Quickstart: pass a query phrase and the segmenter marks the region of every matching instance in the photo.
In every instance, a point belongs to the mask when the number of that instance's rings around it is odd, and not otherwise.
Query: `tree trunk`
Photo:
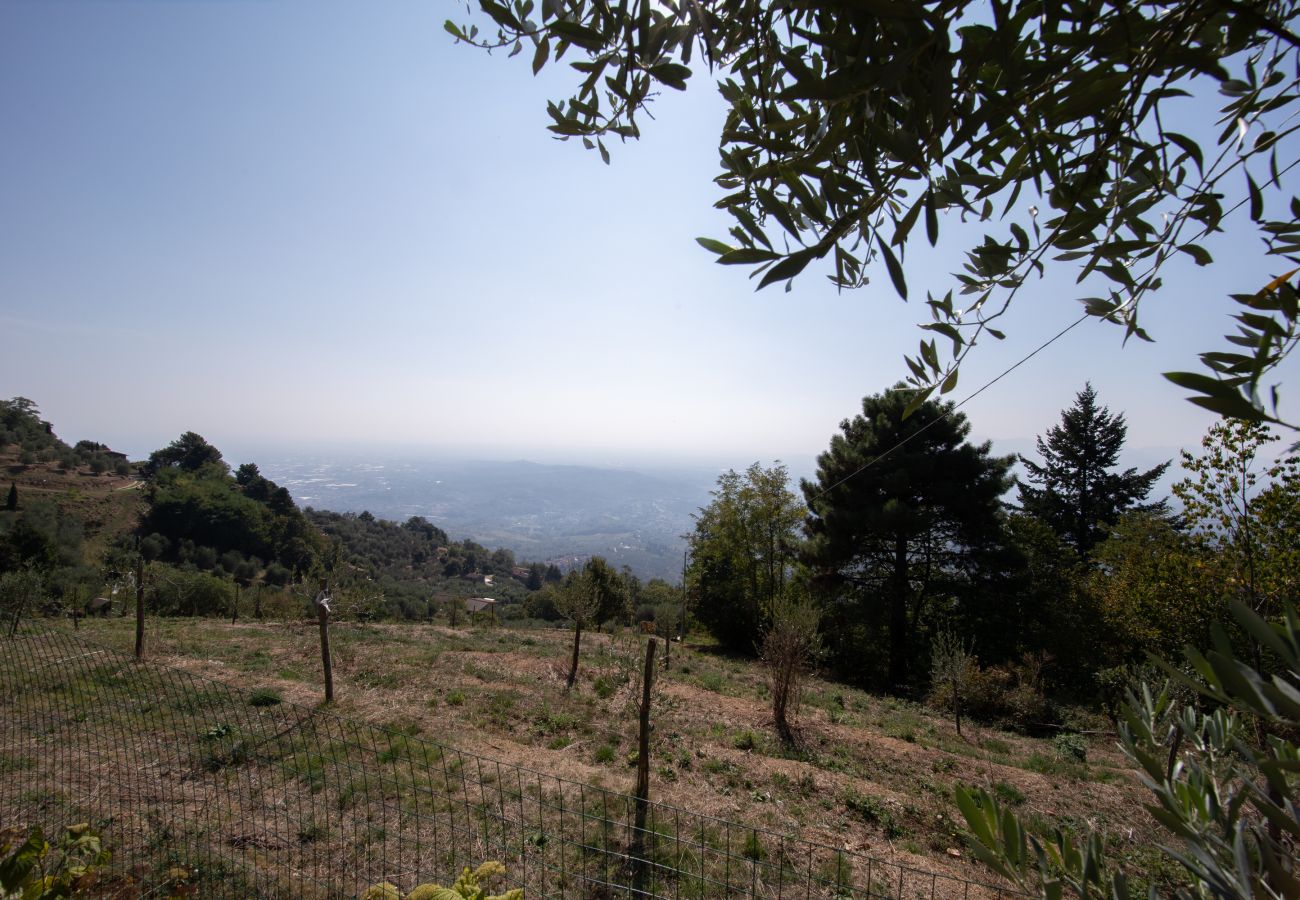
[[[144,567],[143,558],[138,558],[136,566],[136,624],[135,647],[135,659],[142,659],[144,644],[144,599],[145,595],[144,584]]]
[[[328,599],[323,586],[316,599],[316,607],[318,616],[321,650],[325,688],[325,702],[332,702],[334,695],[332,675],[332,662],[328,634],[328,624],[329,612]]]
[[[652,637],[647,643],[643,677],[643,688],[639,722],[637,781],[635,791],[635,821],[630,854],[634,871],[634,892],[644,896],[646,869],[646,824],[649,802],[649,756],[650,707],[656,640]]]
[[[571,666],[566,685],[566,692],[571,690],[576,680],[579,663],[580,639],[582,627],[580,622],[575,622],[574,641],[573,646]]]
[[[893,578],[894,588],[891,599],[890,616],[889,678],[891,690],[899,690],[905,687],[907,682],[907,648],[908,644],[907,587],[907,545],[906,538],[900,535],[895,538],[895,553]]]

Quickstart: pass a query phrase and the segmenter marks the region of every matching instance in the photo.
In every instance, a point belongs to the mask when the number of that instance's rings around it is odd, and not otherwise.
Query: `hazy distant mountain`
[[[507,547],[523,559],[543,561],[602,554],[617,566],[628,565],[641,577],[680,578],[685,535],[693,526],[691,515],[707,503],[718,472],[704,469],[658,470],[653,474],[627,469],[525,462],[381,460],[357,461],[303,457],[259,459],[263,475],[288,488],[299,505],[344,512],[368,511],[379,517],[401,521],[418,514],[441,526],[454,539],[468,537],[491,548]]]

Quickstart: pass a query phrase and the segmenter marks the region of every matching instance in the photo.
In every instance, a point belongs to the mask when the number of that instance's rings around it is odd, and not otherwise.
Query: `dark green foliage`
[[[17,488],[15,483],[11,482],[11,485],[7,495],[5,508],[9,511],[16,511],[18,508],[19,500]]]
[[[1044,461],[1040,464],[1020,455],[1030,484],[1018,480],[1020,509],[1044,521],[1086,561],[1094,548],[1124,512],[1131,510],[1165,511],[1165,502],[1141,505],[1168,466],[1167,462],[1141,473],[1132,467],[1122,472],[1111,471],[1116,466],[1128,430],[1123,416],[1097,404],[1095,392],[1089,383],[1076,397],[1075,403],[1062,413],[1061,424],[1050,428],[1046,438],[1037,438],[1037,451]]]
[[[58,566],[77,567],[83,564],[84,527],[79,520],[49,501],[39,501],[25,505],[21,511],[0,513],[0,572],[21,568],[33,568],[47,573]]]
[[[20,460],[25,466],[37,462],[37,453],[46,450],[67,450],[67,446],[55,436],[51,423],[40,419],[39,409],[33,401],[22,397],[15,397],[7,401],[0,401],[0,432],[4,433],[7,442],[21,446]]]
[[[148,535],[141,543],[141,551],[146,557],[189,563],[206,570],[218,569],[228,575],[241,575],[247,584],[254,579],[245,562],[252,559],[273,561],[289,571],[306,572],[321,554],[322,544],[319,533],[296,507],[285,489],[260,476],[255,465],[245,463],[233,478],[217,449],[190,431],[167,447],[152,454],[146,470],[152,473],[148,490],[149,508],[142,520],[140,531]]]
[[[146,600],[147,608],[151,613],[161,615],[197,615],[202,616],[227,614],[233,593],[233,587],[228,580],[204,572],[181,569],[167,568],[159,571],[150,584]]]
[[[142,469],[143,474],[151,477],[166,469],[175,468],[189,472],[196,472],[206,466],[220,466],[223,470],[227,469],[218,450],[195,432],[186,432],[166,447],[152,453]]]
[[[1268,671],[1241,658],[1224,629],[1215,627],[1212,651],[1186,650],[1191,677],[1161,663],[1178,688],[1144,682],[1127,695],[1119,731],[1122,751],[1139,770],[1150,795],[1149,809],[1164,832],[1156,845],[1190,883],[1175,896],[1256,897],[1292,897],[1300,895],[1295,839],[1300,830],[1295,772],[1300,760],[1300,701],[1300,617],[1290,604],[1269,622],[1238,602],[1232,608],[1241,628],[1268,650],[1276,670]],[[1035,832],[986,792],[957,787],[956,798],[967,825],[966,840],[977,858],[1027,891],[1045,896],[1107,897],[1119,900],[1145,895],[1130,879],[1122,860],[1114,860],[1102,833],[1089,829],[1078,835],[1061,830],[1052,835]]]
[[[779,463],[766,469],[756,462],[743,473],[730,470],[720,476],[710,504],[699,511],[694,531],[690,535],[690,563],[687,575],[694,615],[726,648],[742,653],[755,654],[768,618],[768,609],[789,580],[804,507],[789,488],[787,469]]]
[[[992,457],[988,443],[978,446],[966,442],[971,426],[949,405],[928,401],[905,418],[909,394],[898,389],[863,399],[862,414],[843,422],[828,451],[819,456],[816,480],[802,482],[810,510],[804,559],[827,611],[822,627],[839,668],[857,678],[903,688],[912,676],[907,662],[918,651],[913,638],[928,618],[957,606],[981,587],[991,568],[990,559],[1001,552],[1002,523],[999,499],[1009,485],[1010,458]],[[877,660],[886,655],[888,668],[882,671]]]

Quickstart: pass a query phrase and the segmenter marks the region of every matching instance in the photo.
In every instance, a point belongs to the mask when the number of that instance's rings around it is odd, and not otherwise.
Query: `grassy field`
[[[724,656],[705,643],[674,645],[669,667],[660,667],[654,684],[651,793],[653,800],[902,864],[986,881],[989,874],[970,858],[959,836],[952,788],[963,783],[991,790],[1034,828],[1103,829],[1111,852],[1127,860],[1135,874],[1163,886],[1169,873],[1154,850],[1153,822],[1142,809],[1143,791],[1108,736],[1087,737],[1085,760],[1058,748],[1054,742],[968,723],[959,737],[951,722],[916,704],[869,694],[815,678],[807,684],[796,747],[783,746],[772,731],[765,679],[753,662]],[[571,634],[565,630],[338,623],[332,628],[337,710],[342,715],[571,780],[617,791],[631,791],[635,779],[636,701],[644,639],[632,633],[585,635],[581,676],[573,693],[563,692]],[[317,631],[311,623],[226,623],[213,620],[150,620],[147,654],[167,665],[249,689],[265,688],[294,703],[313,706],[321,700]],[[126,650],[134,638],[130,618],[83,623],[82,634]]]

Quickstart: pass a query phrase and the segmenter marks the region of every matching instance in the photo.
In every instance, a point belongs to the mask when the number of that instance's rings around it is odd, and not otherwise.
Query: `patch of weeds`
[[[471,661],[464,664],[463,671],[468,675],[485,682],[500,681],[500,675],[495,671],[477,665]]]
[[[499,727],[511,727],[517,719],[516,708],[521,696],[517,691],[509,690],[494,693],[488,697],[484,710],[488,720]]]
[[[1087,743],[1081,735],[1070,733],[1061,733],[1054,738],[1052,743],[1054,751],[1061,757],[1082,763],[1087,761]]]
[[[1003,803],[1010,806],[1018,806],[1023,804],[1026,798],[1024,794],[1014,786],[1002,781],[997,781],[992,786],[992,794]]]
[[[1005,741],[993,738],[988,738],[981,742],[982,748],[991,753],[1002,755],[1008,755],[1012,753],[1012,746]]]
[[[561,750],[573,743],[572,738],[562,735],[552,739],[547,745],[548,749],[553,750]]]
[[[1087,770],[1085,766],[1071,760],[1064,759],[1054,754],[1050,755],[1039,753],[1034,753],[1025,761],[1024,768],[1046,775],[1071,777],[1077,780],[1086,778]]]
[[[951,757],[941,757],[932,761],[931,768],[934,773],[939,774],[952,772],[956,767],[956,761]]]
[[[702,673],[699,679],[701,687],[709,691],[716,693],[722,693],[724,686],[724,678],[720,673],[714,672]]]
[[[593,684],[593,688],[598,697],[602,699],[607,699],[615,693],[616,688],[612,681],[608,678],[604,676],[598,676]]]
[[[736,749],[744,751],[750,751],[755,749],[758,743],[757,738],[752,730],[746,730],[736,733],[732,738],[732,744]]]
[[[580,719],[576,714],[565,711],[552,711],[548,706],[544,706],[542,712],[535,718],[534,722],[542,733],[549,735],[572,730],[580,724]]]
[[[742,851],[742,855],[746,858],[757,862],[766,858],[767,853],[756,831],[750,831],[747,836]]]
[[[0,754],[0,774],[4,774],[30,770],[36,768],[36,761],[32,758],[20,756],[11,756],[7,754]]]
[[[257,707],[267,707],[277,705],[283,702],[281,695],[277,690],[270,688],[258,688],[251,693],[247,702],[252,706]]]
[[[887,736],[902,740],[911,743],[917,743],[917,737],[915,727],[908,725],[892,725],[885,728],[884,732]]]
[[[308,822],[297,831],[297,838],[299,842],[304,844],[313,843],[328,837],[328,827],[314,822]]]
[[[613,762],[616,757],[616,751],[610,744],[604,744],[597,748],[594,754],[595,762],[599,764],[608,764]]]
[[[216,740],[224,737],[234,732],[234,726],[226,723],[220,723],[211,727],[204,733],[203,737],[208,740]]]
[[[671,783],[677,781],[677,771],[669,765],[658,768],[657,773],[662,781]]]
[[[466,701],[466,697],[463,691],[455,690],[447,695],[446,701],[449,705],[458,707],[463,705]]]
[[[889,838],[899,837],[903,832],[890,809],[879,799],[861,794],[850,788],[841,798],[843,805],[867,823],[879,827]]]

